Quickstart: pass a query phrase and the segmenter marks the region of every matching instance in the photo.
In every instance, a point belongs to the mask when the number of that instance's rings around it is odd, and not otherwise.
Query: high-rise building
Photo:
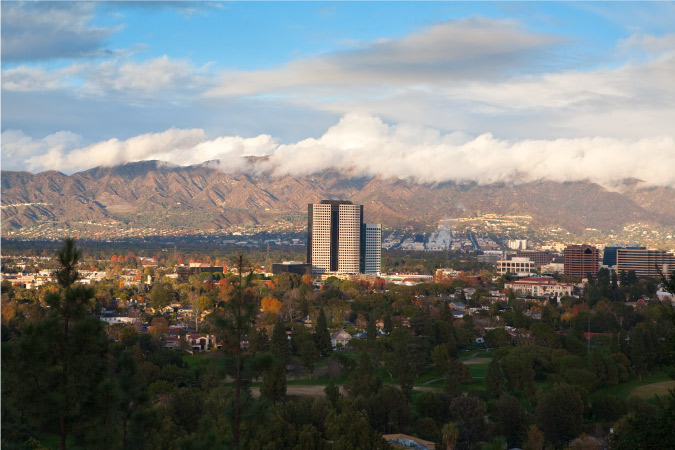
[[[586,278],[588,275],[595,276],[599,269],[599,253],[596,247],[589,245],[568,245],[564,251],[564,274],[578,278]]]
[[[362,263],[362,273],[369,274],[379,274],[381,271],[381,258],[382,236],[381,224],[363,224],[363,244],[361,249],[363,262]]]
[[[640,247],[636,245],[624,245],[620,246],[608,246],[604,248],[603,257],[603,266],[613,267],[617,265],[617,250],[622,248],[637,249],[645,249],[645,247]]]
[[[363,205],[354,205],[351,201],[335,200],[324,200],[319,203],[308,205],[308,230],[307,263],[311,264],[313,273],[317,274],[333,272],[349,274],[366,273],[376,273],[380,271],[381,263],[381,225],[363,224]]]
[[[661,273],[667,274],[675,270],[675,255],[662,250],[651,250],[631,248],[619,248],[617,251],[617,272],[634,270],[637,276],[650,277],[659,277]]]

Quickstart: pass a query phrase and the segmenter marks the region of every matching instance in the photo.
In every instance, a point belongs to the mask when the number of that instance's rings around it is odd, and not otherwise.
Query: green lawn
[[[651,375],[643,375],[642,381],[639,380],[637,376],[635,376],[627,382],[612,386],[608,386],[595,391],[590,397],[591,401],[595,397],[603,394],[615,396],[619,397],[623,399],[627,399],[635,389],[641,386],[645,386],[650,384],[666,382],[672,380],[664,372],[655,372]]]

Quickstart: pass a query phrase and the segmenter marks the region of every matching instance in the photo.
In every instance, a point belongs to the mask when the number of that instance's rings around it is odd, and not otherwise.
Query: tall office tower
[[[308,204],[308,230],[307,263],[312,265],[312,271],[317,274],[329,272],[350,273],[359,273],[361,268],[361,234],[363,223],[363,205],[354,205],[351,201],[323,200],[319,204]]]
[[[363,234],[362,257],[363,261],[362,268],[362,273],[367,274],[379,274],[381,271],[381,258],[382,236],[381,224],[363,224]]]
[[[634,245],[624,245],[622,246],[608,246],[604,248],[603,256],[603,260],[602,264],[605,266],[612,267],[617,265],[617,250],[625,248],[632,249],[641,249],[643,250],[647,248]]]
[[[564,274],[579,278],[586,278],[588,274],[595,276],[599,269],[599,253],[596,247],[589,245],[568,245],[564,251]]]
[[[633,270],[637,276],[652,277],[659,277],[661,272],[667,275],[675,269],[675,255],[662,250],[652,250],[628,248],[619,248],[617,251],[617,272]]]

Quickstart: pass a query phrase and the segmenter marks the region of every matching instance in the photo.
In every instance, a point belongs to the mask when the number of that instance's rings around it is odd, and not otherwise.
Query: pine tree
[[[486,385],[486,390],[489,398],[495,399],[499,397],[504,390],[505,384],[505,380],[503,375],[500,369],[499,364],[496,358],[493,358],[491,362],[489,363],[485,381]]]
[[[283,400],[286,394],[286,368],[282,365],[281,360],[277,360],[268,371],[267,369],[263,374],[263,381],[260,390],[261,396],[265,399],[272,401],[279,401]]]
[[[284,322],[280,319],[278,319],[273,331],[273,333],[270,345],[272,352],[282,366],[285,368],[289,362],[290,354],[290,348]]]
[[[339,391],[339,387],[335,384],[332,378],[331,378],[326,386],[324,390],[326,397],[333,407],[337,409],[341,395]]]
[[[235,450],[240,448],[241,395],[243,388],[242,358],[243,359],[241,346],[244,336],[248,335],[254,323],[257,312],[258,302],[250,288],[252,282],[253,272],[244,259],[243,255],[239,255],[235,264],[238,272],[238,280],[231,291],[221,291],[222,296],[220,306],[214,314],[214,326],[224,334],[225,348],[229,349],[234,355],[235,361],[235,371],[234,375],[235,389],[233,442]]]
[[[630,345],[630,358],[641,382],[642,378],[642,373],[647,367],[647,361],[645,353],[645,346],[643,330],[639,327],[636,327],[631,334]]]
[[[332,350],[332,346],[331,339],[327,326],[327,322],[325,314],[323,308],[321,308],[317,320],[317,324],[315,330],[315,337],[317,346],[322,356],[326,356],[331,354]]]

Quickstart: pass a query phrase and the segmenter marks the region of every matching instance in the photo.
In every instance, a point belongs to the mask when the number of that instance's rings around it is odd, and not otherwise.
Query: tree
[[[279,318],[274,328],[270,345],[272,352],[284,369],[285,370],[290,358],[290,346],[286,332],[286,326],[282,319]]]
[[[445,450],[454,450],[458,440],[459,436],[459,431],[457,427],[452,423],[448,423],[443,426],[441,431],[442,435],[442,440],[443,446]]]
[[[327,322],[324,310],[321,307],[317,320],[317,324],[315,330],[315,337],[317,346],[322,356],[327,356],[331,354],[332,350],[332,346],[331,339],[330,335],[328,331]]]
[[[283,303],[278,300],[274,298],[268,297],[264,297],[261,302],[261,308],[263,312],[269,312],[273,314],[277,314],[281,309]]]
[[[300,346],[300,350],[299,355],[302,362],[303,367],[309,374],[311,380],[314,370],[315,364],[319,359],[320,353],[312,339],[304,339]]]
[[[60,289],[49,292],[45,297],[45,301],[50,308],[47,317],[24,326],[18,339],[3,346],[3,384],[3,427],[5,427],[5,403],[15,407],[20,419],[44,432],[57,434],[59,438],[59,447],[65,450],[69,435],[84,435],[84,430],[94,414],[97,396],[105,372],[107,343],[101,320],[87,315],[87,307],[94,296],[93,290],[81,284],[74,284],[79,277],[77,267],[82,254],[73,239],[66,239],[62,248],[57,255],[59,266],[55,274]]]
[[[478,398],[470,396],[460,396],[453,399],[450,408],[454,422],[459,429],[459,441],[464,446],[471,448],[486,435],[486,430],[485,415],[486,409],[485,404]]]
[[[235,387],[234,416],[233,436],[235,449],[239,449],[240,441],[241,392],[243,387],[242,364],[242,351],[241,346],[243,337],[249,334],[255,320],[257,303],[254,292],[251,288],[251,284],[253,276],[253,271],[244,259],[243,255],[239,255],[235,264],[238,275],[237,281],[230,293],[225,293],[214,315],[214,325],[222,333],[225,343],[224,348],[235,356],[235,371],[234,375]],[[247,271],[248,275],[244,276]]]
[[[642,328],[638,326],[633,331],[631,334],[630,345],[630,358],[641,382],[642,379],[642,374],[647,367],[647,361],[645,353],[645,343],[644,334]]]
[[[341,397],[341,395],[339,391],[339,387],[335,384],[332,378],[330,378],[329,381],[324,390],[326,397],[333,407],[333,408],[337,409],[339,405],[339,401]]]
[[[498,358],[493,358],[490,363],[489,363],[485,381],[486,386],[486,390],[488,397],[494,399],[499,397],[502,393],[504,391],[505,383],[504,377],[499,366]]]
[[[527,417],[518,399],[503,392],[494,406],[493,418],[496,424],[496,433],[505,437],[510,449],[521,444],[525,435],[527,422]]]
[[[544,432],[549,440],[557,445],[563,444],[569,441],[578,435],[581,430],[583,422],[583,416],[584,404],[580,396],[574,388],[567,384],[562,383],[554,385],[550,392],[544,394],[536,409],[536,416],[541,425]]]
[[[528,431],[527,435],[527,439],[524,445],[524,450],[542,450],[544,443],[544,436],[540,429],[535,425],[531,425]]]
[[[169,305],[170,305],[173,299],[173,294],[171,289],[168,285],[164,283],[158,282],[159,283],[154,283],[150,295],[150,303],[151,307],[155,310],[160,310]]]
[[[435,347],[432,353],[432,360],[438,372],[442,374],[447,372],[449,368],[450,358],[449,352],[446,344],[440,344]]]
[[[357,365],[355,369],[351,371],[345,387],[352,398],[361,395],[365,397],[377,393],[382,384],[381,380],[374,375],[374,362],[369,354],[364,351],[359,351],[358,356]]]
[[[262,397],[271,401],[280,401],[284,399],[286,394],[286,374],[287,372],[281,360],[277,360],[271,367],[263,372],[263,382],[260,391]]]

